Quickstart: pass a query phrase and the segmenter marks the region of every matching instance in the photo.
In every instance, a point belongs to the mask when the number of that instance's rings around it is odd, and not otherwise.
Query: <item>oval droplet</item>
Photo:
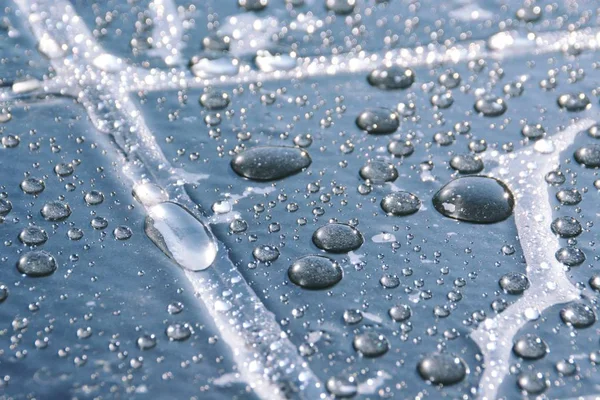
[[[310,255],[298,259],[292,264],[288,270],[288,277],[293,283],[303,288],[312,290],[329,288],[338,283],[343,278],[343,272],[340,266],[333,260],[326,257],[315,255]]]
[[[57,269],[57,264],[55,258],[49,253],[45,251],[32,251],[21,256],[17,264],[17,270],[21,273],[31,277],[42,277],[50,275]]]
[[[312,236],[312,240],[315,245],[321,249],[333,253],[346,253],[358,249],[364,242],[363,237],[359,231],[353,227],[349,225],[338,223],[331,223],[317,229]]]
[[[252,180],[261,181],[270,181],[285,178],[300,172],[311,164],[312,161],[307,151],[299,148],[278,146],[262,146],[251,148],[242,152],[234,157],[231,162],[231,167],[238,175]]]

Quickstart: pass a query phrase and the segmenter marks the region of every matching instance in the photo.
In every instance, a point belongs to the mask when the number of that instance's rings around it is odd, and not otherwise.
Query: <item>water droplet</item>
[[[351,325],[357,324],[361,322],[363,319],[363,315],[361,311],[357,309],[348,309],[344,311],[343,318],[345,323]]]
[[[460,85],[461,81],[461,78],[459,73],[451,70],[449,70],[440,75],[438,79],[438,82],[447,89],[451,89],[455,88]]]
[[[76,241],[81,239],[84,235],[83,231],[81,229],[77,228],[72,228],[68,230],[67,235],[70,240]]]
[[[8,297],[9,295],[9,291],[6,285],[0,283],[0,303],[4,302]]]
[[[331,223],[317,229],[312,236],[313,243],[320,249],[333,253],[346,253],[358,249],[364,243],[364,239],[359,231],[353,227],[345,224],[337,223]]]
[[[1,140],[2,144],[5,148],[13,148],[17,147],[20,143],[20,139],[18,136],[14,135],[6,135],[8,136],[3,136]]]
[[[141,183],[134,186],[132,193],[135,199],[146,207],[150,207],[168,201],[169,197],[167,193],[163,189],[156,185],[151,183]]]
[[[430,101],[433,106],[438,108],[441,109],[446,109],[453,105],[454,100],[451,92],[447,92],[439,94],[435,94],[431,97]]]
[[[355,336],[353,342],[354,349],[364,357],[373,358],[383,356],[389,349],[389,342],[385,336],[376,332],[370,331]]]
[[[264,9],[268,4],[268,0],[238,0],[238,2],[239,6],[243,8],[247,11],[260,11]]]
[[[9,200],[5,199],[0,199],[0,217],[4,217],[9,214],[12,209],[12,204]]]
[[[517,10],[516,15],[517,19],[527,23],[536,22],[541,19],[542,13],[542,9],[540,6],[533,4],[527,4]]]
[[[580,203],[582,199],[581,193],[577,189],[573,188],[566,188],[560,190],[556,193],[556,197],[559,202],[563,205],[575,205]]]
[[[548,347],[546,343],[539,337],[535,335],[527,334],[516,341],[513,346],[513,351],[517,356],[525,359],[532,360],[540,359],[544,357],[548,351]]]
[[[239,175],[252,180],[263,181],[267,181],[281,179],[298,173],[309,166],[312,161],[308,153],[304,150],[292,147],[266,146],[254,147],[244,151],[233,158],[231,162],[232,169]]]
[[[90,224],[94,229],[99,230],[101,230],[105,229],[108,225],[108,221],[107,219],[103,217],[98,216],[93,218],[92,219]]]
[[[297,60],[294,53],[291,53],[283,50],[269,49],[259,49],[254,60],[259,69],[264,72],[285,71],[289,71],[297,66]]]
[[[23,192],[27,194],[34,195],[39,194],[43,192],[45,188],[45,184],[43,180],[36,178],[30,177],[32,178],[27,178],[20,183],[20,187]]]
[[[84,200],[86,204],[91,206],[100,204],[104,201],[104,197],[103,193],[95,190],[91,190],[93,191],[87,192],[84,196]]]
[[[356,0],[326,0],[325,4],[328,11],[332,11],[336,14],[341,15],[347,15],[352,13],[356,4]]]
[[[570,238],[578,236],[582,232],[582,228],[580,223],[575,218],[568,216],[563,216],[555,219],[551,224],[552,232],[559,236],[563,238]]]
[[[530,139],[535,140],[540,139],[546,135],[546,132],[544,128],[541,124],[527,124],[525,125],[524,125],[521,131],[522,135]]]
[[[398,115],[390,109],[380,107],[376,108],[369,108],[360,113],[356,120],[356,126],[370,134],[387,134],[395,132],[399,127],[400,123]]]
[[[68,203],[60,201],[52,201],[45,204],[44,205],[41,210],[41,215],[48,221],[62,221],[68,218],[71,214],[71,209]]]
[[[391,141],[387,147],[389,153],[396,157],[407,157],[414,153],[414,146],[411,141]]]
[[[199,101],[201,105],[209,110],[220,110],[224,109],[228,107],[230,103],[230,99],[229,95],[225,92],[217,90],[210,90],[200,96]]]
[[[600,167],[600,145],[594,144],[590,144],[581,147],[575,151],[574,156],[575,159],[578,163],[583,165],[588,168],[595,168]]]
[[[570,112],[577,112],[585,110],[591,107],[591,103],[588,97],[583,93],[577,93],[579,94],[572,93],[564,94],[559,96],[557,100],[559,107],[564,109]]]
[[[58,176],[63,177],[69,176],[73,174],[74,170],[73,166],[70,164],[63,163],[59,163],[54,167],[54,171]]]
[[[565,324],[569,325],[575,328],[586,328],[594,324],[596,320],[596,316],[592,308],[588,305],[584,303],[580,302],[571,302],[562,308],[560,312],[560,316],[562,320]]]
[[[506,102],[502,98],[487,94],[480,98],[475,102],[474,109],[479,113],[487,117],[496,117],[501,115],[505,113],[507,109]]]
[[[397,216],[407,216],[415,213],[421,208],[421,201],[417,196],[411,193],[403,191],[397,191],[399,192],[394,192],[387,195],[382,199],[380,206],[388,215]]]
[[[578,248],[572,247],[563,247],[558,250],[555,254],[556,259],[563,264],[570,267],[575,266],[581,265],[586,259],[585,253]]]
[[[422,378],[435,384],[448,385],[456,384],[464,379],[467,373],[467,367],[464,361],[459,357],[453,354],[443,353],[432,353],[425,356],[417,365],[417,369]]]
[[[517,380],[517,383],[520,389],[524,391],[528,394],[541,394],[546,390],[548,385],[542,373],[531,371],[533,372],[525,372],[520,374]]]
[[[466,174],[472,174],[481,172],[484,168],[484,164],[480,157],[472,154],[461,154],[453,157],[450,161],[450,166],[455,170],[461,173]]]
[[[57,268],[56,260],[50,253],[43,251],[32,251],[34,252],[29,252],[21,256],[17,264],[17,270],[21,273],[31,277],[41,277],[51,275]]]
[[[116,240],[127,240],[131,237],[133,233],[131,229],[127,226],[117,226],[113,231],[113,235]]]
[[[341,267],[333,260],[326,257],[314,255],[310,255],[298,259],[292,264],[288,270],[288,278],[295,284],[306,289],[324,289],[335,285],[342,279],[343,275]]]
[[[564,175],[561,171],[551,171],[546,174],[545,179],[548,184],[556,186],[561,185],[566,181],[566,177]]]
[[[146,351],[144,350],[149,350],[155,347],[157,343],[155,335],[144,335],[140,337],[139,337],[136,342],[138,348],[141,350]]]
[[[450,182],[440,189],[433,197],[433,204],[437,211],[447,217],[459,220],[476,223],[492,223],[504,220],[512,214],[514,203],[513,195],[505,184],[498,180],[482,176],[470,176],[458,178]]]
[[[277,247],[270,245],[261,245],[254,248],[253,253],[252,252],[254,258],[258,261],[266,263],[269,262],[273,262],[279,258],[280,252]]]
[[[398,172],[394,165],[381,160],[371,160],[360,169],[359,174],[363,179],[368,180],[372,183],[378,184],[386,182],[391,182],[395,181],[398,177]]]
[[[354,377],[350,375],[351,376],[341,376],[331,377],[327,380],[326,385],[327,390],[333,395],[337,398],[349,398],[353,397],[357,394],[358,390],[358,386]]]
[[[392,289],[397,288],[400,284],[400,280],[398,276],[396,275],[388,274],[384,274],[380,279],[380,283],[383,288],[388,289]]]
[[[187,210],[178,204],[170,202],[155,205],[149,208],[144,228],[147,235],[168,257],[172,259],[185,269],[196,271],[205,269],[212,265],[216,257],[218,249],[212,235],[203,223]]]
[[[389,316],[396,322],[403,322],[407,320],[411,317],[412,313],[410,306],[403,304],[392,306],[388,311]]]
[[[19,240],[24,244],[28,246],[38,246],[43,244],[47,241],[48,237],[47,233],[42,228],[35,226],[28,226],[21,231],[19,235]]]
[[[560,360],[556,363],[555,367],[558,373],[562,375],[563,376],[573,376],[577,372],[578,368],[576,363],[571,359],[563,359],[565,360]]]
[[[530,284],[529,280],[526,275],[520,273],[514,272],[510,272],[500,277],[499,284],[503,291],[508,294],[515,295],[521,294],[529,288]]]
[[[168,338],[172,341],[185,341],[191,336],[192,332],[190,325],[186,323],[187,324],[173,324],[168,326],[166,330],[166,334]]]
[[[385,90],[407,89],[414,83],[415,77],[413,70],[396,65],[391,65],[387,66],[381,66],[371,71],[367,78],[369,84],[377,88]]]

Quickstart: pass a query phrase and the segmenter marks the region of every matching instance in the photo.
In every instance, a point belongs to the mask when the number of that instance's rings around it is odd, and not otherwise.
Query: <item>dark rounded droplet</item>
[[[388,313],[391,318],[396,322],[403,322],[407,320],[411,317],[412,313],[410,306],[404,304],[400,304],[394,306],[389,309]]]
[[[437,144],[441,146],[448,146],[454,143],[455,139],[456,140],[454,132],[450,131],[448,132],[439,132],[435,133],[433,138],[436,143]]]
[[[205,50],[212,51],[219,51],[221,52],[228,51],[230,47],[231,39],[229,36],[221,36],[212,34],[214,35],[205,36],[202,40],[202,45]]]
[[[166,330],[166,334],[168,338],[172,341],[182,341],[186,340],[191,336],[192,332],[191,327],[187,324],[177,324],[169,325]]]
[[[475,153],[481,153],[487,150],[487,142],[483,139],[479,140],[474,140],[470,142],[468,146],[471,151]]]
[[[21,273],[31,277],[41,277],[51,275],[57,268],[56,260],[50,253],[43,251],[32,251],[21,256],[17,264],[17,270]]]
[[[399,286],[400,284],[400,280],[398,276],[393,274],[384,274],[380,279],[380,283],[383,288],[388,289],[393,289]]]
[[[566,188],[560,190],[556,193],[556,197],[559,202],[563,205],[576,205],[580,203],[582,199],[582,195],[577,189],[573,188]]]
[[[399,216],[404,216],[416,213],[421,208],[421,201],[417,196],[411,193],[403,191],[399,191],[388,194],[381,200],[381,207],[388,215]]]
[[[566,178],[564,174],[560,171],[550,171],[545,175],[545,179],[547,183],[554,186],[558,186],[563,184],[566,180]]]
[[[47,241],[48,237],[47,233],[41,228],[37,226],[28,226],[21,231],[19,235],[19,240],[24,244],[28,246],[37,246],[41,245]]]
[[[596,291],[600,291],[600,275],[594,275],[590,278],[589,283],[590,287],[594,290]]]
[[[0,217],[5,217],[12,209],[12,204],[9,200],[5,199],[0,199]]]
[[[522,293],[529,288],[530,284],[529,280],[526,275],[520,273],[514,272],[509,272],[501,277],[499,281],[499,285],[505,293],[514,295]]]
[[[353,227],[349,225],[338,223],[331,223],[317,229],[312,236],[313,243],[318,247],[323,250],[334,253],[346,253],[358,249],[364,243],[364,239],[359,231]]]
[[[576,150],[574,154],[574,158],[578,163],[583,165],[588,168],[595,168],[600,167],[600,145],[596,144],[590,144],[582,147]]]
[[[560,360],[556,363],[555,367],[558,373],[562,375],[563,376],[572,376],[577,372],[578,368],[576,363],[571,359],[563,359],[565,360]]]
[[[563,307],[560,312],[560,316],[563,322],[568,325],[572,326],[575,328],[586,328],[594,324],[596,320],[596,315],[592,308],[588,305],[584,303],[580,302],[572,302]]]
[[[363,315],[361,311],[357,309],[348,309],[344,311],[343,318],[345,323],[351,325],[357,324],[363,320]]]
[[[535,335],[527,334],[516,341],[513,346],[513,352],[519,357],[526,359],[533,360],[540,359],[544,357],[548,351],[548,347],[546,343],[539,337]]]
[[[563,247],[558,250],[555,254],[556,259],[563,264],[570,267],[575,266],[581,265],[586,259],[585,253],[578,248],[572,247]]]
[[[596,139],[600,139],[600,123],[596,123],[586,130],[586,133],[591,137]]]
[[[391,182],[395,181],[398,177],[398,172],[394,165],[380,160],[374,160],[369,162],[362,167],[359,172],[362,179],[368,180],[373,183],[378,183]]]
[[[438,212],[447,217],[459,220],[476,223],[492,223],[504,220],[512,214],[514,203],[514,197],[506,185],[498,180],[482,176],[469,176],[455,179],[444,186],[433,196],[433,205]]]
[[[464,361],[459,357],[457,355],[445,353],[432,353],[425,356],[417,365],[417,370],[422,378],[435,384],[448,385],[456,384],[464,379],[467,373],[467,367]]]
[[[68,218],[71,214],[71,210],[70,206],[66,203],[61,201],[52,201],[45,204],[44,205],[41,210],[41,214],[46,220],[55,222],[64,220]]]
[[[587,95],[583,93],[570,93],[568,94],[564,94],[559,96],[557,100],[559,107],[567,111],[572,112],[577,112],[585,110],[591,107],[591,102]]]
[[[551,228],[553,233],[563,238],[572,238],[577,236],[582,233],[582,228],[580,223],[575,218],[567,216],[563,216],[555,219],[551,224]]]
[[[20,183],[20,187],[23,192],[27,194],[34,195],[40,194],[45,188],[45,184],[43,180],[36,178],[31,177],[24,180]]]
[[[225,92],[217,90],[212,90],[205,93],[200,96],[199,101],[201,105],[209,110],[221,110],[227,108],[230,102],[229,95]]]
[[[414,83],[415,77],[413,70],[396,65],[384,66],[374,69],[367,77],[369,84],[377,88],[386,90],[405,89],[410,87]]]
[[[521,96],[524,90],[524,86],[522,82],[516,81],[518,82],[514,82],[508,83],[503,87],[503,92],[510,97],[517,97]]]
[[[453,157],[450,161],[450,166],[455,170],[461,173],[466,174],[472,174],[481,172],[484,168],[484,164],[480,157],[472,154],[461,154]]]
[[[387,148],[389,153],[396,157],[407,157],[414,153],[414,146],[411,141],[393,141],[388,144]]]
[[[522,135],[530,139],[535,140],[542,138],[546,135],[546,132],[544,128],[541,124],[527,124],[525,125],[524,125],[521,131]]]
[[[232,169],[239,175],[252,180],[261,181],[267,181],[285,178],[301,171],[309,166],[312,161],[308,153],[304,150],[293,147],[262,146],[260,147],[254,147],[244,151],[233,158],[231,162]]]
[[[144,350],[149,350],[155,347],[157,343],[156,337],[153,335],[143,335],[138,338],[136,342],[138,348],[141,350],[146,351]]]
[[[546,380],[543,374],[538,372],[525,372],[520,374],[517,380],[517,384],[519,388],[528,394],[534,395],[543,393],[547,389],[548,385]]]
[[[485,95],[477,100],[474,105],[474,109],[479,113],[485,116],[490,117],[496,117],[501,115],[505,113],[507,109],[506,102],[502,98],[491,95]]]
[[[0,303],[4,302],[8,297],[9,295],[9,291],[7,286],[1,283],[0,284]]]
[[[389,343],[387,339],[384,335],[371,331],[369,331],[364,333],[356,335],[354,338],[353,343],[355,350],[365,357],[373,358],[383,356],[389,349]]]
[[[258,261],[266,263],[268,262],[272,262],[278,259],[280,255],[280,251],[277,247],[269,245],[261,245],[254,248],[253,253],[253,257]]]
[[[288,277],[293,283],[303,288],[312,290],[329,288],[335,285],[342,279],[343,275],[341,267],[333,260],[326,257],[314,255],[310,255],[298,259],[292,264],[288,270]]]
[[[393,111],[386,108],[381,107],[377,108],[369,108],[360,113],[356,120],[356,126],[370,134],[387,134],[395,132],[399,127],[400,123],[398,115]]]
[[[453,105],[454,100],[451,92],[444,92],[446,93],[435,94],[431,97],[430,101],[432,105],[432,106],[436,107],[440,109],[446,109]]]

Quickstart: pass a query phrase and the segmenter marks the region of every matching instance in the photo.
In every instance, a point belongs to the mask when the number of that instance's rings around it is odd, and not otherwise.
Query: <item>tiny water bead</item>
[[[421,207],[421,201],[417,196],[411,193],[403,191],[397,191],[399,192],[394,192],[387,195],[383,198],[380,204],[381,208],[390,216],[407,216],[416,213]]]
[[[582,233],[582,227],[578,220],[572,217],[568,216],[563,216],[555,219],[551,224],[551,229],[553,233],[563,238],[571,238],[576,237]]]
[[[591,102],[587,95],[583,93],[567,93],[559,96],[557,100],[559,107],[567,111],[572,112],[577,112],[585,110],[591,107]]]
[[[455,170],[463,174],[473,174],[481,172],[484,168],[484,164],[480,157],[476,155],[472,154],[461,154],[453,157],[450,161],[450,166]]]
[[[30,195],[37,195],[43,192],[45,188],[45,182],[37,178],[31,177],[27,178],[20,183],[20,187],[23,192]]]
[[[45,251],[32,251],[21,256],[17,263],[17,270],[21,273],[31,277],[42,277],[50,275],[57,269],[57,264],[55,258],[49,253]]]
[[[513,352],[519,357],[530,360],[535,360],[543,358],[547,354],[549,350],[547,344],[539,337],[535,335],[527,334],[516,341],[513,346]]]
[[[574,156],[575,159],[578,163],[583,165],[588,168],[596,168],[600,167],[600,145],[596,144],[590,144],[581,147],[575,151]]]
[[[506,103],[504,99],[488,94],[480,98],[475,102],[474,107],[475,111],[486,117],[496,117],[501,115],[505,113],[507,109]]]
[[[361,234],[357,229],[349,225],[340,223],[331,223],[317,229],[312,236],[313,243],[319,248],[328,252],[335,253],[346,253],[358,249],[364,242],[363,236]]]
[[[521,294],[529,288],[530,284],[529,280],[526,275],[520,273],[514,272],[509,272],[501,277],[499,281],[499,285],[505,293],[515,295]]]
[[[238,175],[252,180],[261,181],[270,181],[285,178],[298,173],[309,166],[312,161],[307,151],[299,148],[278,146],[261,146],[251,148],[242,152],[234,157],[231,162],[231,167]]]
[[[514,198],[511,192],[504,183],[496,179],[483,176],[470,176],[454,179],[441,188],[433,197],[433,205],[440,214],[453,219],[476,223],[493,223],[502,221],[511,216],[514,206]]]
[[[48,221],[58,222],[66,220],[71,214],[71,209],[68,203],[60,201],[52,201],[45,204],[44,205],[41,210],[41,215]]]
[[[48,236],[45,230],[37,226],[28,226],[21,231],[18,237],[20,241],[24,244],[28,246],[38,246],[44,244],[48,240]]]
[[[377,108],[369,108],[360,113],[356,120],[356,126],[370,134],[389,134],[394,132],[400,127],[400,121],[398,115],[393,111],[386,108],[381,107]]]
[[[458,383],[464,379],[467,373],[467,367],[465,362],[457,355],[446,353],[432,353],[425,356],[417,365],[417,370],[423,379],[435,384],[450,385]]]
[[[398,177],[398,171],[394,165],[381,160],[371,160],[360,169],[359,173],[362,179],[368,180],[372,183],[378,184],[386,182],[391,182],[395,181]]]
[[[333,286],[339,282],[343,276],[343,272],[338,263],[331,259],[326,257],[315,255],[308,255],[298,259],[288,268],[288,276],[291,282],[303,288],[312,290],[325,289]]]
[[[258,261],[266,263],[269,262],[273,262],[279,258],[280,252],[278,248],[274,246],[270,245],[261,245],[256,247],[255,247],[252,253],[254,258]]]
[[[578,329],[582,328],[586,328],[594,324],[596,320],[596,315],[592,308],[587,304],[580,302],[572,302],[564,306],[560,311],[560,317],[563,322],[568,325]]]
[[[388,90],[407,89],[414,83],[415,75],[413,70],[396,65],[389,66],[382,66],[371,71],[367,78],[369,84],[379,89]]]
[[[364,357],[373,358],[382,356],[389,351],[389,343],[386,337],[383,335],[373,331],[369,331],[356,335],[353,340],[354,349]]]

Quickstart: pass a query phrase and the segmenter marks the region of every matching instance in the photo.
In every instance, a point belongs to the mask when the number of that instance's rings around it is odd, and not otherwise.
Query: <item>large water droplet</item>
[[[386,108],[381,107],[377,108],[369,108],[360,113],[356,120],[356,123],[359,128],[371,134],[387,134],[395,132],[399,127],[400,123],[398,115],[393,111]]]
[[[333,260],[326,257],[314,255],[310,255],[298,259],[292,264],[288,270],[288,278],[295,284],[306,289],[324,289],[335,285],[342,279],[343,275],[341,267]]]
[[[581,147],[575,151],[574,156],[575,159],[578,163],[583,165],[588,168],[595,168],[600,167],[600,145],[596,144],[590,144]]]
[[[32,251],[21,256],[17,264],[17,270],[21,273],[31,277],[41,277],[51,275],[57,268],[56,260],[51,254],[45,251]]]
[[[513,346],[513,351],[516,355],[525,359],[533,360],[540,359],[544,357],[548,351],[548,346],[542,339],[535,335],[528,334],[522,337],[515,342]]]
[[[365,242],[360,232],[353,227],[345,224],[337,223],[330,223],[316,230],[312,237],[313,243],[319,248],[332,253],[345,253],[357,249]]]
[[[229,95],[225,92],[217,90],[210,90],[199,97],[199,103],[204,107],[210,110],[220,110],[224,109],[229,106],[230,100]]]
[[[594,324],[596,320],[596,315],[592,308],[588,305],[584,303],[580,302],[572,302],[563,307],[560,312],[560,316],[563,322],[575,328],[586,328]]]
[[[71,210],[70,205],[66,203],[61,201],[52,201],[45,204],[44,205],[41,210],[41,214],[46,220],[51,221],[62,221],[68,218],[71,214]]]
[[[509,217],[512,213],[514,205],[514,197],[506,185],[498,180],[482,176],[470,176],[458,178],[450,182],[440,189],[433,197],[433,204],[437,211],[450,218],[475,223],[492,223],[501,221]]]
[[[381,200],[381,207],[388,215],[399,216],[404,216],[416,213],[421,208],[421,201],[417,196],[411,193],[403,191],[399,191],[388,194]]]
[[[355,350],[365,357],[373,358],[383,356],[389,349],[389,343],[386,337],[383,335],[373,331],[369,331],[364,333],[356,335],[354,338],[353,343]]]
[[[529,280],[526,275],[520,273],[514,272],[510,272],[500,277],[499,284],[505,293],[514,295],[521,294],[529,288],[530,284]]]
[[[285,178],[301,171],[309,166],[312,161],[308,153],[304,150],[292,147],[265,146],[251,148],[237,155],[232,159],[231,164],[232,169],[239,175],[253,180],[262,181],[267,181]]]
[[[591,107],[591,103],[587,95],[583,93],[570,93],[568,94],[564,94],[559,96],[557,100],[559,107],[564,109],[570,112],[575,112],[582,111]]]
[[[359,173],[362,178],[371,182],[378,184],[386,182],[391,182],[395,181],[398,177],[398,172],[394,165],[381,160],[371,160],[360,169]]]
[[[502,98],[491,95],[488,94],[480,98],[475,102],[474,109],[479,113],[485,116],[490,117],[496,117],[501,115],[505,113],[507,109],[506,102]]]
[[[417,365],[417,369],[422,378],[436,384],[449,385],[455,384],[463,380],[467,373],[467,367],[464,361],[459,357],[455,355],[446,353],[433,353],[425,356]]]
[[[375,69],[369,74],[367,79],[370,84],[375,87],[386,90],[403,89],[409,88],[414,83],[415,77],[414,73],[411,69],[402,67],[397,65],[393,65],[389,66],[382,66]]]
[[[203,223],[187,210],[178,204],[170,202],[165,202],[153,206],[148,209],[148,215],[145,222],[145,231],[149,238],[169,257],[186,269],[194,271],[203,270],[211,266],[215,259],[218,251],[217,245],[211,234]]]
[[[46,242],[48,238],[47,233],[41,228],[37,226],[28,226],[21,231],[19,235],[19,240],[24,244],[28,246],[38,246]]]

